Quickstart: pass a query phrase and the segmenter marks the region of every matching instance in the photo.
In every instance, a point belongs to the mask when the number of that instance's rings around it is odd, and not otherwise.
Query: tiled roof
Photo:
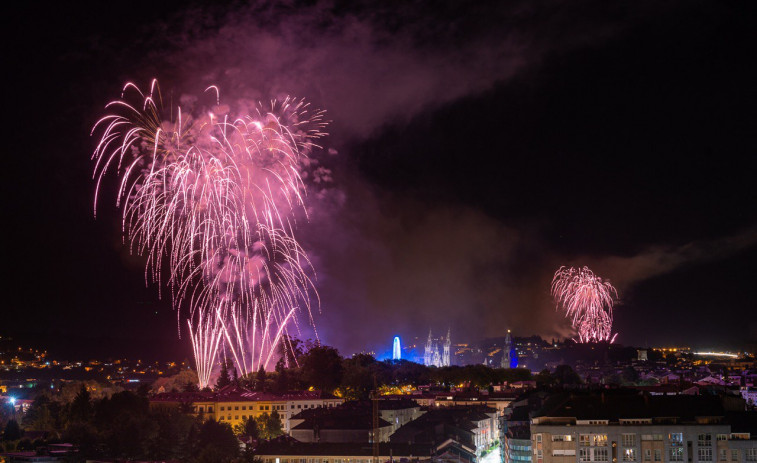
[[[261,443],[255,453],[259,456],[277,455],[306,456],[312,455],[359,456],[372,456],[372,445],[365,443],[307,443],[299,442],[287,436],[283,436],[273,440]],[[408,457],[427,457],[433,453],[433,446],[422,444],[379,443],[379,456],[386,456],[391,455],[395,458]]]

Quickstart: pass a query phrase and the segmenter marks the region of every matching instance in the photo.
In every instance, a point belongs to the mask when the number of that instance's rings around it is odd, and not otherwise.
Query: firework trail
[[[213,85],[206,90],[214,103],[204,108],[194,98],[182,98],[181,105],[171,109],[171,118],[164,115],[159,87],[154,79],[148,93],[131,83],[125,84],[121,98],[105,106],[113,112],[100,119],[92,130],[103,132],[92,157],[95,162],[95,212],[104,174],[114,170],[120,178],[116,206],[122,208],[122,229],[132,252],[146,256],[145,281],[168,287],[175,308],[188,307],[187,317],[201,385],[206,386],[222,340],[240,373],[247,374],[268,363],[274,347],[290,322],[297,325],[296,308],[303,307],[312,323],[310,296],[315,288],[307,272],[313,268],[294,236],[297,216],[305,214],[303,173],[316,139],[325,135],[322,111],[312,111],[304,101],[290,98],[265,106],[245,100],[235,101],[235,108],[220,104],[219,90]]]
[[[606,341],[612,343],[617,335],[612,333],[612,327],[613,317],[612,310],[617,297],[617,291],[610,283],[597,276],[587,267],[579,269],[573,267],[569,268],[562,266],[554,275],[551,287],[551,293],[559,307],[562,306],[566,316],[571,319],[572,325],[577,332],[581,343],[590,342]]]

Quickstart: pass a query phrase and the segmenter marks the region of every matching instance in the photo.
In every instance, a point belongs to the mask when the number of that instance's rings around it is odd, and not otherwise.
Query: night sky
[[[189,358],[189,342],[178,339],[176,313],[153,285],[145,288],[143,258],[130,255],[122,240],[114,184],[102,195],[102,212],[94,219],[90,129],[127,80],[145,86],[156,76],[165,95],[197,94],[215,82],[225,98],[269,98],[290,94],[305,97],[327,112],[332,123],[319,160],[333,171],[329,185],[309,185],[310,223],[301,224],[297,235],[314,262],[321,305],[315,320],[320,339],[347,354],[363,350],[389,351],[394,334],[408,339],[452,328],[453,341],[474,341],[511,330],[517,335],[566,336],[570,329],[549,298],[551,275],[561,265],[586,265],[618,286],[621,300],[614,314],[619,343],[637,345],[742,346],[757,339],[757,188],[757,6],[749,2],[682,1],[678,2],[536,1],[498,2],[369,2],[203,3],[138,1],[106,6],[101,2],[30,3],[3,27],[5,142],[3,146],[4,301],[0,317],[0,333],[64,355]],[[301,337],[313,336],[303,317]]]

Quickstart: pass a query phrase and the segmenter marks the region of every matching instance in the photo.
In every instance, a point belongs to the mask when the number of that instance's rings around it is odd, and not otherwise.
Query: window
[[[670,461],[675,462],[679,462],[683,461],[683,448],[681,447],[672,447],[668,450],[670,450]]]
[[[662,461],[661,453],[662,453],[661,449],[655,449],[654,452],[654,460],[655,462],[659,462]]]
[[[728,434],[717,434],[717,441],[727,441],[728,439]]]
[[[571,435],[553,435],[552,437],[552,441],[555,442],[569,442],[573,440]]]
[[[757,461],[757,448],[750,448],[745,450],[745,460],[748,461],[753,462]]]
[[[738,461],[739,459],[739,451],[736,449],[731,451],[731,460],[734,461]]]
[[[683,441],[683,434],[681,433],[670,433],[669,436],[669,440],[671,443],[671,445],[682,445]]]
[[[651,461],[651,449],[645,449],[644,454],[644,461]]]
[[[536,441],[537,443],[541,443],[542,441],[542,434],[536,434]]]
[[[698,461],[712,461],[713,457],[712,444],[712,434],[698,434]]]
[[[641,440],[644,441],[662,441],[663,439],[663,435],[661,434],[643,434]]]
[[[725,449],[720,449],[719,452],[719,460],[722,461],[727,461],[727,450]]]
[[[244,404],[242,407],[242,410],[246,410],[246,406]]]
[[[632,462],[636,460],[636,450],[632,448],[625,448],[623,451],[623,456],[622,460],[628,462]]]
[[[609,449],[605,448],[598,448],[594,449],[594,461],[598,461],[603,462],[609,461]]]
[[[212,406],[208,406],[208,412],[213,412],[213,408]]]
[[[224,411],[224,406],[221,406],[220,409],[220,411]]]
[[[579,461],[582,462],[589,462],[590,460],[590,449],[586,448],[581,448],[579,451]]]
[[[622,434],[622,443],[623,447],[634,447],[636,444],[636,434]]]

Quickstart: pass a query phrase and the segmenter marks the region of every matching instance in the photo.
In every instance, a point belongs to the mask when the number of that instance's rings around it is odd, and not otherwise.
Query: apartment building
[[[751,433],[735,429],[728,417],[738,412],[727,409],[734,404],[715,396],[653,396],[635,391],[618,391],[597,393],[567,393],[554,396],[531,421],[533,463],[726,463],[740,463],[757,462],[757,442]]]

